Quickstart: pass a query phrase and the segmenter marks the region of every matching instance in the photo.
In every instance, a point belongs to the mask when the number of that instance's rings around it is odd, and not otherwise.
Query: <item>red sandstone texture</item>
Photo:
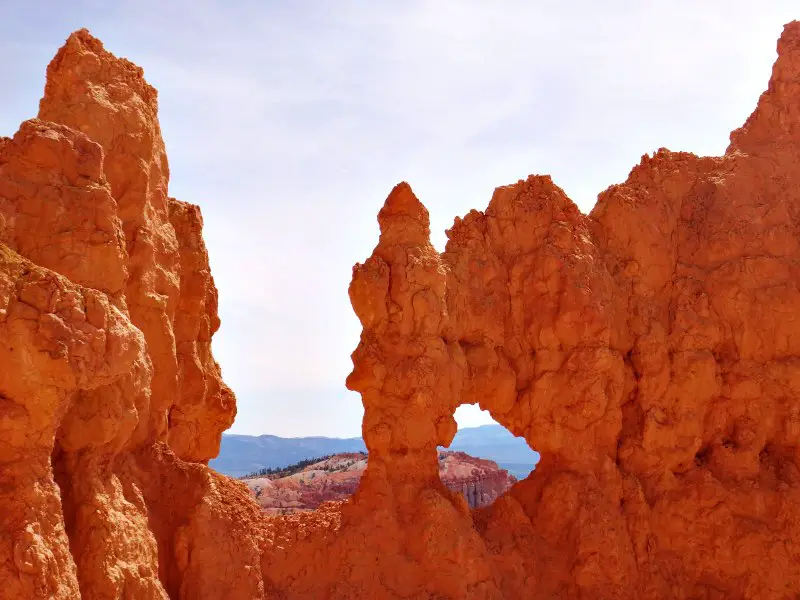
[[[0,588],[4,599],[218,598],[230,588],[244,598],[264,594],[260,576],[229,579],[213,567],[221,549],[244,565],[259,565],[258,545],[245,523],[260,516],[244,490],[201,464],[217,454],[221,432],[233,422],[236,406],[210,353],[210,340],[219,323],[216,313],[216,291],[209,273],[199,209],[168,197],[168,168],[156,114],[156,92],[144,80],[141,69],[106,52],[98,41],[83,30],[72,35],[48,68],[47,83],[38,118],[24,122],[13,138],[0,141]],[[241,539],[222,539],[237,530]],[[207,549],[193,549],[200,539]]]
[[[280,477],[270,476],[251,477],[243,479],[266,514],[288,514],[316,509],[324,502],[347,499],[355,493],[367,464],[367,455],[363,453],[345,453],[335,455],[307,466],[296,473]],[[440,451],[438,457],[440,478],[448,489],[463,494],[471,508],[488,506],[518,481],[492,461],[473,457],[463,452]]]
[[[0,142],[0,583],[5,598],[282,598],[785,599],[800,596],[800,34],[796,21],[786,26],[768,89],[723,156],[706,158],[663,150],[642,158],[626,182],[603,191],[590,215],[583,215],[549,177],[537,176],[497,189],[487,209],[456,220],[441,255],[429,243],[428,213],[405,183],[393,189],[378,217],[382,235],[370,259],[355,268],[349,298],[364,328],[347,386],[362,393],[369,463],[354,498],[307,513],[266,518],[244,486],[206,468],[235,412],[233,397],[221,381],[208,344],[219,324],[197,208],[169,199],[167,163],[156,117],[156,97],[137,67],[110,55],[84,31],[73,34],[51,65],[39,116]],[[439,477],[436,446],[449,444],[455,432],[454,411],[462,403],[477,403],[543,454],[537,469],[487,508],[471,510],[463,495],[448,490]]]

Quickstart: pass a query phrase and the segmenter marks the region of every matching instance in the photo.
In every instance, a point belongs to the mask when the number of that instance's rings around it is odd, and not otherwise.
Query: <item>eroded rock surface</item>
[[[46,89],[37,119],[26,121],[14,136],[0,142],[0,583],[3,598],[219,598],[231,585],[243,594],[262,594],[261,576],[233,579],[210,568],[216,552],[190,551],[199,539],[212,540],[233,528],[250,541],[237,544],[230,552],[258,570],[259,555],[251,534],[244,533],[243,524],[259,515],[243,489],[199,464],[183,463],[178,457],[202,463],[218,453],[220,435],[235,416],[235,401],[223,383],[210,351],[210,337],[217,328],[216,295],[201,234],[202,221],[198,208],[167,197],[168,166],[156,116],[156,93],[144,80],[139,68],[106,52],[85,30],[72,35],[48,68]],[[222,507],[238,498],[242,507],[232,511]]]
[[[85,30],[72,35],[51,64],[38,119],[25,122],[13,138],[0,138],[0,587],[7,598],[284,598],[542,598],[786,599],[800,593],[800,22],[786,25],[768,89],[723,156],[707,158],[661,149],[635,166],[626,182],[607,189],[585,216],[547,176],[537,176],[497,189],[487,209],[456,220],[443,254],[430,245],[428,213],[406,183],[394,188],[379,215],[381,235],[372,257],[355,267],[349,297],[364,328],[347,385],[363,395],[368,465],[354,498],[307,513],[265,519],[244,486],[206,468],[236,410],[210,352],[210,339],[219,324],[197,208],[169,198],[167,162],[156,116],[156,94],[133,64],[110,56]],[[461,403],[477,403],[543,455],[537,469],[487,508],[473,510],[438,477],[437,446],[450,444],[456,429],[452,414]]]

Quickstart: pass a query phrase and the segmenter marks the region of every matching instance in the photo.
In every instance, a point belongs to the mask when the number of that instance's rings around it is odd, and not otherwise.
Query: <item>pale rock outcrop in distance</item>
[[[357,489],[367,464],[367,453],[345,453],[334,455],[314,462],[302,468],[242,478],[266,514],[285,514],[316,509],[324,502],[348,499]],[[438,457],[440,478],[448,489],[464,495],[470,508],[489,506],[518,480],[492,461],[474,457],[462,452],[440,451]]]

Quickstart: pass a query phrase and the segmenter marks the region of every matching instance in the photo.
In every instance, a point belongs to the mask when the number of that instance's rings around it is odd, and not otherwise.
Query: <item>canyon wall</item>
[[[364,328],[347,385],[362,394],[369,464],[354,498],[305,514],[263,517],[244,486],[207,468],[236,409],[209,348],[219,324],[198,209],[168,196],[168,167],[157,119],[156,95],[137,66],[112,56],[84,30],[73,34],[50,65],[38,119],[25,122],[13,138],[0,138],[0,578],[4,598],[286,598],[591,598],[782,599],[800,596],[800,82],[800,22],[785,26],[768,89],[723,156],[707,158],[661,149],[635,166],[626,181],[601,193],[594,211],[585,216],[546,175],[496,189],[487,209],[456,220],[443,254],[431,246],[428,213],[406,183],[395,187],[379,213],[380,239],[371,257],[354,268],[349,298]],[[471,510],[462,495],[448,490],[439,477],[436,446],[449,444],[456,430],[453,412],[462,403],[477,403],[543,455],[535,471],[487,508]]]

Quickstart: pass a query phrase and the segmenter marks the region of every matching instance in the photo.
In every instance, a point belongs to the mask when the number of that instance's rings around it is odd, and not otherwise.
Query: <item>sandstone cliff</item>
[[[473,509],[488,506],[517,483],[517,479],[492,461],[471,456],[463,452],[440,451],[438,455],[440,479],[446,488],[457,493],[461,493],[466,499],[469,508]]]
[[[216,295],[202,242],[199,210],[169,198],[167,163],[156,117],[156,96],[134,64],[110,56],[85,30],[72,35],[51,64],[39,115],[0,143],[0,587],[7,598],[543,598],[794,598],[800,590],[800,22],[786,26],[768,89],[723,156],[707,158],[662,149],[635,165],[627,181],[602,192],[592,213],[584,216],[549,177],[537,176],[497,189],[487,209],[455,220],[444,254],[430,246],[428,213],[405,183],[395,187],[379,214],[381,237],[371,257],[354,269],[349,298],[364,328],[347,386],[362,393],[369,463],[354,498],[308,513],[265,519],[243,486],[206,468],[236,410],[209,350],[217,326]],[[461,403],[477,403],[543,455],[536,470],[486,509],[470,510],[464,497],[441,484],[436,446],[448,444],[455,432],[454,411]]]
[[[242,479],[266,514],[285,514],[316,509],[324,502],[347,499],[355,493],[367,464],[367,455],[363,453],[346,453],[336,455],[313,463],[290,475],[276,476],[255,476]],[[474,457],[462,452],[441,451],[438,456],[440,478],[447,488],[464,496],[472,509],[489,505],[510,488],[517,480],[491,461]]]
[[[241,594],[262,594],[260,575],[219,585],[225,577],[215,570],[216,550],[191,550],[198,539],[207,544],[232,527],[240,530],[242,540],[216,540],[244,565],[258,563],[257,543],[238,523],[258,516],[245,491],[199,464],[184,463],[180,459],[202,463],[217,454],[221,432],[233,422],[236,401],[223,383],[210,350],[211,337],[218,327],[216,296],[201,235],[202,221],[198,208],[168,197],[168,167],[156,114],[156,94],[135,65],[112,56],[84,30],[73,34],[49,66],[38,118],[23,123],[14,137],[0,142],[0,451],[0,582],[3,598],[118,598],[217,597],[231,585]],[[235,510],[222,508],[239,500]]]

